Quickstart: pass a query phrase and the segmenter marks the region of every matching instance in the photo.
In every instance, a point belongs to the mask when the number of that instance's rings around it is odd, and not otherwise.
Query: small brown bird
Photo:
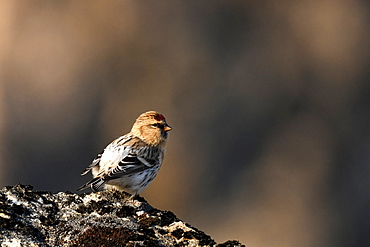
[[[93,179],[79,188],[78,190],[83,190],[90,186],[93,191],[99,191],[104,184],[105,189],[111,189],[122,190],[128,192],[134,196],[138,194],[146,188],[156,176],[161,166],[164,157],[166,142],[168,137],[168,133],[172,128],[167,124],[164,116],[156,111],[149,111],[140,115],[137,119],[129,133],[118,138],[111,143],[104,149],[103,153],[98,155],[81,175],[85,175],[92,169]]]

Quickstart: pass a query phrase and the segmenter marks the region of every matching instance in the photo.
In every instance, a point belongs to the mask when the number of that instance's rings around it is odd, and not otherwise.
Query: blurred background
[[[165,161],[158,176],[142,195],[156,208],[173,211],[177,216],[209,234],[219,242],[234,238],[249,246],[370,246],[370,61],[369,2],[361,0],[195,1],[133,1],[65,1],[1,1],[0,17],[0,187],[20,183],[33,185],[36,190],[73,191],[88,180],[90,176],[80,177],[80,173],[105,146],[115,138],[128,132],[137,116],[148,110],[156,110],[164,114],[172,127]]]

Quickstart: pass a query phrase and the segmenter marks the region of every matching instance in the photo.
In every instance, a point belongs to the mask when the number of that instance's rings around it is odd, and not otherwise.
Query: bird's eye
[[[152,127],[156,128],[157,126],[158,128],[158,124],[156,123],[151,125],[153,126]]]

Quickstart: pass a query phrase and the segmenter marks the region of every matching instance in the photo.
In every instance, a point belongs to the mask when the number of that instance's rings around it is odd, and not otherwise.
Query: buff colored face
[[[155,112],[152,114],[148,113],[140,115],[135,124],[131,132],[139,136],[144,139],[149,143],[153,145],[158,145],[165,141],[168,137],[168,133],[172,128],[167,124],[164,116]]]

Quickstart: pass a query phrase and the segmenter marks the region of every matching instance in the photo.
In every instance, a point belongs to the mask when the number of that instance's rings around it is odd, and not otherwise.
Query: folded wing
[[[142,172],[155,166],[160,164],[159,155],[153,156],[153,150],[151,150],[146,154],[150,155],[143,155],[144,154],[141,149],[137,154],[133,152],[128,152],[119,163],[118,165],[111,168],[111,169],[102,171],[93,179],[79,188],[78,191],[82,190],[89,187],[95,192],[99,190],[104,184],[110,180],[116,179],[125,176]],[[90,164],[82,174],[83,175],[87,173],[95,166],[101,161],[100,156]]]

